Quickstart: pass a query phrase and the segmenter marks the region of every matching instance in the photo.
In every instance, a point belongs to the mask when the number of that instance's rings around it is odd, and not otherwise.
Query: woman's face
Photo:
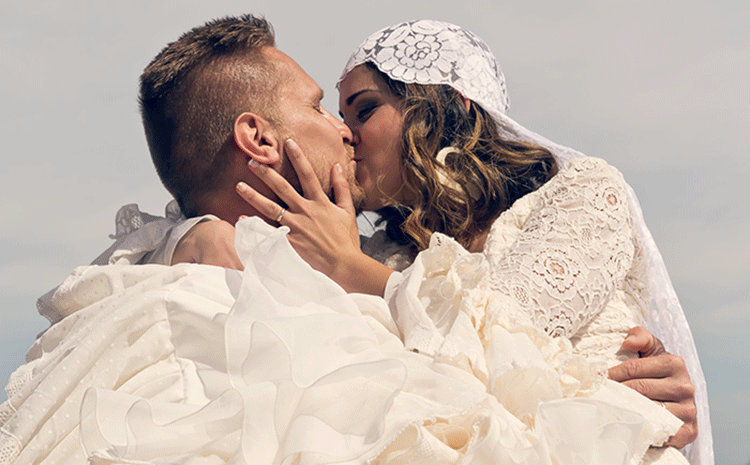
[[[402,175],[402,165],[401,142],[403,123],[403,112],[401,99],[392,93],[383,79],[368,67],[361,65],[354,68],[340,84],[339,110],[342,118],[352,131],[356,163],[356,179],[364,190],[365,200],[363,208],[367,210],[376,210],[385,206],[393,200],[403,202],[410,196],[405,190]]]

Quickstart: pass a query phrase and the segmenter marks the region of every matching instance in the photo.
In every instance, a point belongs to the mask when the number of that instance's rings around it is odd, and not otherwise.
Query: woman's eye
[[[372,113],[376,107],[376,105],[372,104],[371,105],[367,105],[359,110],[357,113],[356,117],[360,122],[364,122]]]

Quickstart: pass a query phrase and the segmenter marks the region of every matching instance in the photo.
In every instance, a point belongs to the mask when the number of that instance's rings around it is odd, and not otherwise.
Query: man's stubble
[[[364,191],[357,181],[355,171],[348,166],[342,166],[344,176],[348,184],[355,210],[359,213],[364,200]],[[304,196],[300,181],[294,168],[288,157],[282,157],[279,166],[279,172],[299,194]],[[332,184],[330,186],[331,173],[322,173],[316,172],[319,181],[327,176],[329,180],[329,188],[327,194],[330,200],[335,203],[335,197]],[[347,152],[347,159],[350,160],[354,158],[354,148],[347,144],[345,148]],[[311,165],[316,166],[312,162]]]

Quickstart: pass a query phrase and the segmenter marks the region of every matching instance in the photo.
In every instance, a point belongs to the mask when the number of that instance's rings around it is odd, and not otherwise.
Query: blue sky
[[[136,102],[137,78],[144,67],[163,46],[186,30],[216,16],[248,12],[263,14],[275,24],[279,47],[298,61],[327,93],[324,105],[335,113],[337,98],[334,83],[349,54],[368,33],[401,20],[423,18],[449,21],[471,29],[488,42],[507,76],[512,118],[555,141],[605,159],[620,169],[639,195],[647,222],[663,255],[693,331],[708,383],[717,464],[744,465],[750,461],[750,213],[746,202],[750,197],[750,3],[744,1],[715,3],[691,1],[497,2],[320,1],[316,2],[135,0],[128,2],[69,0],[3,3],[0,16],[0,132],[4,166],[0,173],[0,219],[0,383],[20,364],[35,335],[47,325],[35,312],[34,299],[63,280],[75,266],[86,264],[109,245],[118,207],[137,202],[144,211],[161,214],[168,198],[151,165],[140,124]]]

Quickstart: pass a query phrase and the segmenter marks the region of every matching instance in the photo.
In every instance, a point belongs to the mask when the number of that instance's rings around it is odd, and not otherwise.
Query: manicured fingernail
[[[248,163],[248,165],[252,168],[256,168],[260,166],[260,163],[255,160],[256,159],[251,158]]]
[[[292,139],[290,138],[286,140],[285,143],[288,147],[296,147],[296,142]]]
[[[341,165],[338,163],[335,164],[337,170],[338,170],[339,173],[343,173],[343,169]]]
[[[242,192],[243,192],[247,191],[248,187],[244,182],[238,182],[236,186],[237,191]]]

